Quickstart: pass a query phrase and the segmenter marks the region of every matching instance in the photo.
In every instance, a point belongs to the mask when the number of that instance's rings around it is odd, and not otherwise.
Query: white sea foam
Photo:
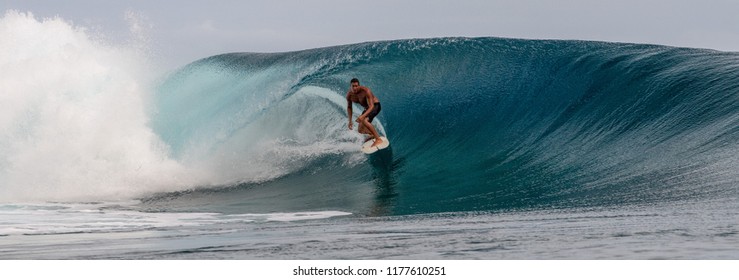
[[[191,178],[193,173],[168,157],[167,147],[147,125],[147,101],[151,94],[152,77],[156,76],[147,58],[141,55],[140,46],[115,46],[96,40],[84,29],[58,18],[38,20],[31,14],[9,11],[0,20],[0,94],[0,201],[112,199],[124,199],[148,192],[184,188],[195,180]]]
[[[153,230],[161,230],[188,227],[199,228],[220,225],[224,230],[228,230],[227,225],[238,225],[246,223],[287,222],[322,219],[350,215],[352,213],[337,211],[320,211],[248,214],[226,214],[189,212],[185,213],[149,212],[142,212],[133,210],[137,201],[122,201],[113,203],[41,203],[7,204],[0,205],[0,236],[29,235],[45,235],[79,233],[147,232]]]

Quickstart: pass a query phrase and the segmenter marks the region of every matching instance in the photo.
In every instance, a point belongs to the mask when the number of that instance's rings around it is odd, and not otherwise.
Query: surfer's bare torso
[[[359,86],[355,89],[350,90],[347,94],[347,100],[359,104],[366,109],[369,108],[369,100],[373,103],[379,103],[379,101],[371,92],[367,87]]]

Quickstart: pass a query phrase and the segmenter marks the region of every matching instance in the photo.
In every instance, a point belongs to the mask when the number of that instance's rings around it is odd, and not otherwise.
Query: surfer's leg
[[[359,125],[358,132],[364,134],[370,134],[370,132],[365,128],[363,123],[361,122],[359,122]]]
[[[372,136],[370,131],[366,128],[362,122],[360,122],[359,125],[358,132],[359,132],[366,135],[364,141],[365,142],[366,142],[375,138]]]
[[[371,123],[374,118],[378,115],[381,109],[380,102],[374,104],[373,111],[368,114],[366,118],[360,124],[360,129],[365,128],[366,134],[370,134],[372,138],[365,139],[365,142],[372,139],[375,139],[375,141],[372,145],[372,147],[376,146],[383,142],[373,125]]]
[[[362,126],[370,133],[375,140],[375,141],[372,145],[372,147],[376,146],[383,142],[373,125],[365,118],[361,123],[360,121],[360,128],[361,130]]]

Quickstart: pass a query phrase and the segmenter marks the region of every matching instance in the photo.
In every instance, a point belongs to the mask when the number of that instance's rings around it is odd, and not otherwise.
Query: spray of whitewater
[[[0,201],[52,200],[56,201],[105,198],[110,199],[126,199],[142,193],[184,187],[193,180],[190,171],[168,158],[167,148],[147,126],[148,119],[145,111],[153,77],[146,59],[135,46],[114,46],[95,40],[83,29],[58,18],[39,20],[30,14],[9,11],[0,20],[0,75]]]

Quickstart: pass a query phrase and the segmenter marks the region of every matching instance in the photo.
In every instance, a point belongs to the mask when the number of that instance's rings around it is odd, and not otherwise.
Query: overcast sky
[[[645,43],[739,51],[739,0],[617,0],[607,1],[585,0],[394,0],[302,0],[260,0],[250,1],[218,0],[196,1],[189,0],[171,1],[70,0],[64,1],[0,0],[2,12],[10,9],[33,13],[38,19],[58,16],[114,41],[130,41],[132,25],[139,30],[136,34],[149,39],[148,43],[168,65],[182,65],[203,57],[229,52],[278,52],[380,40],[459,36],[474,37],[485,36],[542,39],[573,39]]]

